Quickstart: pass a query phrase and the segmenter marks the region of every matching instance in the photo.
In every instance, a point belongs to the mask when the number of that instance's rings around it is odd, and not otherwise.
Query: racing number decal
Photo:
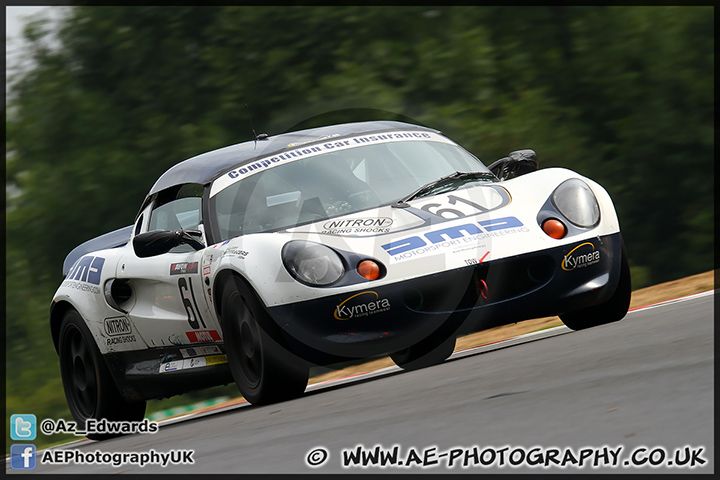
[[[459,210],[451,208],[439,208],[434,212],[430,210],[432,208],[441,207],[443,204],[435,203],[427,204],[421,207],[422,210],[445,219],[450,219],[461,218],[472,215],[475,215],[479,213],[484,213],[489,211],[488,209],[469,200],[458,197],[454,195],[448,195],[448,201],[451,205],[455,205],[460,202],[470,206],[477,210],[477,211],[470,214],[466,214]],[[446,212],[455,216],[453,217],[445,217]]]
[[[178,281],[178,285],[180,292],[180,296],[188,315],[188,323],[192,329],[199,329],[201,323],[203,329],[207,328],[204,321],[201,316],[199,310],[192,287],[192,277],[181,277]]]

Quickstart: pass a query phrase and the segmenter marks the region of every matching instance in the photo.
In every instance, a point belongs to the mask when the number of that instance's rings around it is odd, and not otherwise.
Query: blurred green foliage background
[[[515,149],[534,148],[543,167],[563,166],[596,180],[608,190],[616,205],[637,288],[713,269],[714,240],[714,7],[622,6],[468,7],[375,7],[349,6],[293,7],[227,7],[98,6],[73,8],[54,33],[46,22],[32,22],[25,31],[32,68],[14,74],[9,83],[6,117],[6,317],[6,419],[13,413],[35,413],[39,418],[69,418],[48,326],[49,301],[62,279],[61,268],[65,255],[77,245],[100,234],[131,224],[144,196],[160,174],[175,163],[206,151],[253,138],[244,104],[249,105],[257,133],[278,134],[298,126],[377,119],[408,119],[439,129],[489,163]],[[234,391],[233,385],[151,403],[151,410]]]

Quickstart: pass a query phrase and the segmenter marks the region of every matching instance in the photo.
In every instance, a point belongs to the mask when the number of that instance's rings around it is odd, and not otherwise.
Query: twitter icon
[[[10,435],[13,440],[29,441],[35,439],[37,434],[36,424],[36,416],[33,414],[16,414],[11,416],[10,423]]]

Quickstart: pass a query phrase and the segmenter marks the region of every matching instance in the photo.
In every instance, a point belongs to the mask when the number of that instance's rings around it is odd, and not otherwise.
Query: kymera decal
[[[373,291],[364,291],[356,294],[344,300],[337,305],[334,314],[334,318],[338,320],[348,320],[363,317],[383,312],[389,311],[391,306],[390,301],[385,298],[380,298],[377,292]]]
[[[562,269],[566,271],[571,271],[576,269],[590,266],[600,262],[601,256],[600,250],[596,250],[595,245],[590,242],[585,242],[575,247],[567,254],[563,257],[561,265]]]

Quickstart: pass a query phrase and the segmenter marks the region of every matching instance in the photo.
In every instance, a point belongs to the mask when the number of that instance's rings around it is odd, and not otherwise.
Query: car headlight
[[[577,226],[586,228],[596,226],[600,219],[600,214],[598,202],[594,194],[588,185],[580,179],[569,179],[557,187],[552,195],[552,202],[559,212],[567,218],[572,223]]]
[[[283,264],[290,274],[300,282],[313,286],[328,286],[338,281],[343,275],[345,270],[342,261],[337,253],[329,247],[316,243],[301,241],[291,241],[284,246],[282,252]]]

